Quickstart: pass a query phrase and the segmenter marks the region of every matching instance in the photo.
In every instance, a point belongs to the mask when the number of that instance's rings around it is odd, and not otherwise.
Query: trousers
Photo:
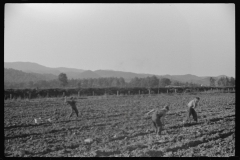
[[[77,108],[73,107],[72,106],[71,113],[69,116],[70,117],[72,117],[73,113],[75,112],[78,118],[78,112]]]
[[[194,121],[198,122],[197,114],[195,110],[193,108],[189,108],[187,112],[187,115],[186,122],[189,120],[191,115],[193,116]]]
[[[162,130],[163,130],[163,125],[161,121],[161,116],[158,116],[160,115],[156,112],[154,112],[152,116],[152,121],[155,128],[155,131],[157,135],[160,135]]]

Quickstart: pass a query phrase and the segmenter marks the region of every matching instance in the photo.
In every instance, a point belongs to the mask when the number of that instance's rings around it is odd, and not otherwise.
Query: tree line
[[[235,86],[235,80],[233,77],[227,78],[229,77],[222,77],[218,79],[219,80],[212,78],[214,77],[210,77],[210,86],[214,87],[218,86],[219,87],[231,86]]]
[[[165,87],[169,85],[176,86],[196,87],[200,87],[200,84],[191,83],[187,82],[185,83],[168,79],[169,78],[159,78],[155,76],[152,76],[144,78],[140,78],[136,77],[130,80],[130,82],[126,82],[123,77],[119,78],[113,77],[104,78],[100,78],[78,79],[68,79],[66,73],[63,73],[59,74],[58,79],[51,80],[45,81],[47,80],[43,80],[35,82],[31,81],[27,82],[16,83],[12,82],[4,82],[4,87],[5,89],[14,88],[24,89],[25,88],[59,88],[64,87],[85,88],[97,88],[118,87],[128,87],[130,88],[135,87],[148,88]],[[216,81],[217,80],[211,77],[210,78],[210,86],[234,86],[235,84],[235,80],[233,77],[229,78],[225,77],[222,77]]]

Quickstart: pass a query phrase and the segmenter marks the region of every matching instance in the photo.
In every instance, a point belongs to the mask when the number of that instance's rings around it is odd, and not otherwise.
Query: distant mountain
[[[80,73],[85,71],[86,70],[72,68],[59,67],[57,68],[53,68],[56,69],[62,72],[69,72]]]
[[[62,73],[64,73],[68,75],[66,76],[70,79],[78,79],[81,77],[80,74],[86,71],[84,70],[71,68],[57,67],[59,68],[54,68],[56,69]]]
[[[47,73],[56,75],[60,74],[60,71],[52,68],[43,66],[36,63],[26,62],[4,62],[4,68],[10,68],[23,71],[29,73],[33,72],[34,73]]]
[[[79,74],[78,78],[80,79],[84,79],[85,77],[85,79],[92,78],[98,78],[102,77],[100,76],[96,73],[92,71],[88,70],[86,71],[85,71],[80,74]]]
[[[132,79],[136,77],[140,78],[144,78],[148,76],[153,76],[153,74],[143,74],[128,72],[119,71],[107,70],[97,70],[95,71],[70,68],[63,67],[53,68],[43,66],[36,63],[26,62],[4,62],[4,68],[11,68],[16,70],[20,70],[24,72],[30,73],[47,74],[51,74],[47,76],[45,74],[45,76],[49,78],[48,76],[56,76],[55,79],[62,72],[66,74],[67,74],[68,79],[77,79],[90,78],[111,77],[115,77],[120,78],[120,77],[124,78],[126,82],[128,82]],[[208,85],[210,84],[208,76],[200,77],[194,75],[188,74],[184,75],[155,75],[159,78],[168,78],[173,81],[186,82],[190,82],[199,84]],[[221,76],[213,77],[217,80],[221,77],[227,77],[223,75],[219,75]],[[5,79],[5,74],[4,77]]]
[[[56,68],[52,68],[43,66],[36,63],[28,62],[4,62],[4,68],[10,68],[23,71],[23,72],[32,73],[48,74],[52,74],[57,76],[62,72],[67,74],[68,78],[72,78],[77,79],[80,73],[84,72],[84,70],[80,69],[70,68],[60,67]]]
[[[50,74],[44,74],[32,73],[28,73],[13,69],[8,69],[4,68],[4,82],[17,82],[15,83],[27,82],[31,81],[36,82],[42,80],[46,80],[46,81],[50,80],[57,79],[57,76]]]

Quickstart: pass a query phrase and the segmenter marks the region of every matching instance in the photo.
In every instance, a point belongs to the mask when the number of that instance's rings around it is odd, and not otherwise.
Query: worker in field
[[[148,112],[146,115],[148,115],[153,112],[155,112],[152,115],[152,121],[154,126],[155,132],[157,135],[157,136],[161,135],[161,131],[165,128],[162,128],[165,126],[164,119],[166,115],[166,114],[169,110],[169,105],[165,105],[162,109],[154,109]]]
[[[76,102],[73,98],[72,96],[70,99],[70,101],[67,101],[67,97],[65,95],[65,102],[64,100],[65,104],[69,104],[71,107],[71,115],[70,113],[69,118],[73,115],[74,111],[76,114],[78,118],[78,112],[79,114],[77,107],[76,106]]]
[[[200,99],[199,97],[195,97],[194,99],[190,101],[187,105],[188,108],[187,113],[187,117],[185,121],[185,122],[182,123],[186,124],[190,118],[191,114],[193,117],[194,121],[198,122],[197,114],[195,110],[195,109],[198,105],[198,103]]]

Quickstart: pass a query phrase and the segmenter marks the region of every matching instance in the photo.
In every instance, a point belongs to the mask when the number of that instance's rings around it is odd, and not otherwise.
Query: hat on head
[[[169,110],[169,105],[165,105],[164,108],[168,110]]]

